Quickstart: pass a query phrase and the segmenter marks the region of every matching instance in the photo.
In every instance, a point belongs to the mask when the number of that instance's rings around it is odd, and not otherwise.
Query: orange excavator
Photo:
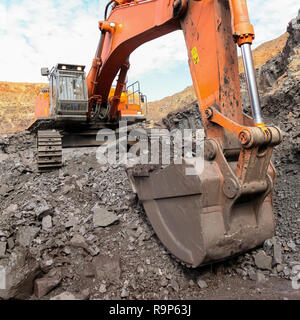
[[[134,189],[138,196],[155,231],[162,242],[173,255],[188,265],[195,267],[214,261],[221,260],[261,245],[265,240],[273,236],[275,227],[273,214],[272,193],[275,176],[275,170],[270,160],[274,146],[282,142],[282,134],[279,128],[265,125],[262,116],[251,50],[251,45],[255,37],[254,29],[249,20],[246,0],[112,0],[106,6],[105,19],[99,22],[100,40],[92,66],[87,78],[88,102],[87,119],[92,119],[94,114],[101,114],[106,123],[116,123],[120,118],[120,106],[125,81],[129,65],[129,56],[137,48],[144,43],[177,30],[182,30],[185,38],[189,65],[201,113],[206,136],[204,151],[204,170],[200,170],[195,166],[195,175],[185,175],[185,168],[191,165],[185,158],[181,165],[173,164],[140,174],[132,173],[130,178]],[[253,117],[248,116],[243,113],[239,79],[237,46],[241,48]],[[112,82],[119,73],[115,90],[111,93]]]
[[[35,111],[35,119],[28,129],[30,131],[37,134],[37,164],[40,172],[49,171],[62,167],[62,151],[63,147],[85,147],[101,145],[103,143],[97,140],[97,134],[100,129],[107,128],[117,130],[117,121],[109,117],[108,109],[102,113],[101,105],[96,104],[88,108],[92,103],[89,99],[85,67],[81,65],[58,64],[50,70],[42,67],[41,72],[43,76],[47,76],[49,80],[49,87],[44,87],[36,98]],[[132,124],[146,120],[147,101],[147,97],[140,92],[140,84],[138,81],[129,86],[124,83],[120,94],[119,101],[116,113],[118,120],[122,120]],[[112,86],[109,92],[109,99],[115,96],[116,88]]]
[[[35,111],[35,118],[28,130],[37,134],[37,164],[40,172],[49,171],[62,167],[62,149],[68,147],[87,147],[100,145],[104,142],[97,141],[97,134],[100,129],[107,128],[117,130],[118,121],[109,117],[108,108],[102,113],[101,104],[94,104],[89,111],[89,100],[86,75],[84,70],[85,66],[62,64],[58,64],[50,70],[43,67],[41,71],[43,76],[48,76],[49,80],[49,87],[44,87],[36,98]],[[147,101],[147,97],[141,93],[138,81],[129,86],[124,83],[119,99],[116,113],[118,120],[127,121],[128,124],[133,124],[146,120]],[[111,87],[109,93],[109,98],[114,98],[117,88]]]

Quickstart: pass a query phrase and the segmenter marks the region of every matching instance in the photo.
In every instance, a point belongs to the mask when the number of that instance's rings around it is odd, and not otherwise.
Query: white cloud
[[[265,1],[261,0],[248,0],[248,4],[249,12],[252,22],[254,25],[256,34],[255,47],[265,41],[271,40],[279,36],[285,32],[288,24],[291,19],[295,18],[300,8],[300,4],[299,0],[289,0],[285,1],[279,0],[269,0]]]
[[[38,1],[32,0],[21,0],[17,1],[7,1],[11,4],[7,7],[4,2],[0,3],[0,67],[0,81],[22,81],[33,82],[46,81],[40,75],[40,67],[46,66],[51,67],[58,62],[62,62],[87,65],[87,70],[89,70],[99,38],[98,21],[103,19],[104,6],[108,1],[85,1],[81,0],[63,1],[42,0]],[[130,76],[137,79],[141,75],[145,76],[150,72],[157,71],[166,73],[180,62],[188,60],[183,36],[181,32],[176,32],[147,44],[139,48],[132,54]],[[290,19],[296,16],[299,5],[299,0],[291,0],[284,2],[280,0],[248,0],[248,4],[251,18],[255,26],[257,36],[256,45],[264,41],[273,39],[283,33],[286,29],[287,24]]]
[[[19,3],[14,2],[6,9],[4,4],[0,4],[0,21],[4,21],[0,31],[1,42],[0,59],[1,70],[0,73],[0,79],[7,81],[25,81],[32,82],[46,80],[40,77],[40,68],[45,65],[50,67],[58,62],[65,62],[83,64],[89,64],[93,57],[97,44],[99,38],[98,21],[103,14],[103,3],[97,2],[87,7],[83,6],[82,1],[78,0],[60,2],[58,7],[50,0],[42,0],[38,2],[33,0],[24,0]]]
[[[147,43],[137,49],[131,56],[131,66],[130,75],[136,78],[147,73],[151,71],[157,71],[167,73],[171,68],[175,67],[178,62],[187,60],[187,54],[183,34],[181,31],[177,31],[168,35]]]

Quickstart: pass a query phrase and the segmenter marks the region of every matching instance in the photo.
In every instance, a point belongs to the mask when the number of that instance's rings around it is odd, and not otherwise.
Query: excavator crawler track
[[[62,167],[62,138],[59,132],[55,130],[45,130],[41,131],[38,131],[37,140],[37,163],[39,172],[51,171],[55,169],[58,169]]]

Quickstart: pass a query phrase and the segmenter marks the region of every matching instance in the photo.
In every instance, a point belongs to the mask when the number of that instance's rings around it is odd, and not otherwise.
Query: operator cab
[[[125,121],[133,123],[146,120],[147,104],[147,97],[141,93],[140,85],[139,81],[137,81],[127,87],[125,86],[123,90],[119,107],[120,116],[121,120],[125,120]]]
[[[42,68],[41,71],[42,76],[48,76],[50,84],[50,89],[49,93],[50,97],[50,116],[56,119],[76,121],[84,121],[87,119],[88,105],[88,94],[86,80],[85,66],[80,65],[58,64],[50,70],[47,68]]]

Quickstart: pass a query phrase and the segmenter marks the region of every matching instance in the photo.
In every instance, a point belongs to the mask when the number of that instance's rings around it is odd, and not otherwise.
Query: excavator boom
[[[144,43],[174,31],[182,29],[185,37],[191,73],[198,100],[201,106],[201,110],[203,117],[206,107],[215,103],[220,106],[222,113],[240,124],[243,120],[242,109],[240,105],[240,95],[236,48],[233,36],[237,39],[240,31],[232,30],[232,20],[236,21],[235,28],[239,28],[241,19],[249,22],[243,22],[243,32],[255,33],[247,18],[246,1],[212,1],[176,0],[145,0],[141,1],[113,1],[115,4],[107,20],[98,22],[101,32],[101,36],[92,67],[87,78],[88,89],[91,105],[96,102],[111,106],[110,117],[117,120],[117,108],[120,92],[117,88],[121,88],[129,68],[129,56],[135,49]],[[112,83],[119,71],[119,78],[115,96],[109,100],[109,93]],[[230,12],[229,5],[235,9]],[[207,131],[208,135],[214,134]],[[252,41],[253,37],[247,38]],[[227,107],[231,105],[231,110]]]

